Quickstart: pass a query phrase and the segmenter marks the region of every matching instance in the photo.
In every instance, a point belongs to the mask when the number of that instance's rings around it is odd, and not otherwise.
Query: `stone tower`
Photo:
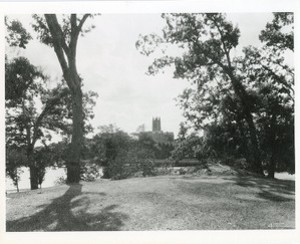
[[[152,120],[152,130],[153,132],[157,132],[161,131],[161,119],[158,117],[154,118]]]

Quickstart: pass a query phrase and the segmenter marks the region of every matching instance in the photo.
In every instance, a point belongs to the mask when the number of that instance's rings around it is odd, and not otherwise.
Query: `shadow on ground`
[[[8,232],[23,231],[118,231],[123,225],[123,221],[129,218],[128,216],[120,212],[115,211],[118,206],[114,204],[100,209],[95,213],[89,213],[88,210],[90,203],[90,201],[87,195],[94,194],[101,196],[105,196],[105,193],[94,193],[86,192],[82,193],[82,184],[75,184],[70,186],[64,195],[53,200],[50,204],[38,206],[41,210],[30,216],[6,222],[6,228]],[[72,211],[72,209],[79,209],[76,211]]]
[[[261,191],[256,194],[256,196],[262,199],[271,201],[276,202],[295,201],[294,197],[295,195],[295,183],[294,181],[273,179],[254,177],[244,177],[240,176],[235,178],[234,179],[237,185],[242,186],[240,187],[256,188],[260,190]]]
[[[262,177],[246,176],[235,175],[235,176],[214,177],[210,176],[202,176],[199,183],[198,187],[188,188],[186,190],[198,195],[204,194],[209,197],[218,197],[222,196],[224,192],[224,188],[220,187],[219,188],[215,187],[214,191],[208,190],[210,185],[214,184],[219,185],[221,184],[225,187],[231,188],[231,185],[234,184],[240,187],[245,188],[246,192],[238,192],[241,190],[237,190],[232,189],[232,192],[239,193],[247,195],[243,200],[262,200],[276,202],[282,202],[295,201],[295,181],[290,180],[286,180],[272,179]],[[197,177],[189,176],[184,176],[181,178],[185,180],[196,181],[200,179]],[[235,197],[234,193],[231,197]],[[239,199],[242,196],[238,196]]]

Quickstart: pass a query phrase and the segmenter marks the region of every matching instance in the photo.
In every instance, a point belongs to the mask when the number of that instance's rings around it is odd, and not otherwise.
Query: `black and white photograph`
[[[5,232],[83,232],[112,233],[116,236],[123,232],[179,233],[187,231],[227,231],[233,235],[242,231],[296,231],[295,97],[296,43],[294,36],[296,9],[272,11],[206,11],[198,6],[191,11],[157,9],[153,12],[103,11],[98,7],[87,12],[45,9],[33,11],[10,11],[3,14],[3,75],[5,81],[3,95],[4,142],[5,164],[5,188],[3,192],[5,204]],[[187,239],[185,243],[193,243]]]

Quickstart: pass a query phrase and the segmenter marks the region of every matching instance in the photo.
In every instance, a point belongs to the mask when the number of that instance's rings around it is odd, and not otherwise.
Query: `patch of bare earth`
[[[7,231],[98,231],[135,230],[204,230],[227,229],[295,229],[295,188],[294,181],[272,180],[250,176],[229,175],[225,176],[210,176],[206,175],[196,176],[164,176],[144,178],[136,178],[116,181],[100,180],[95,182],[66,186],[61,186],[40,190],[10,194],[7,200]]]

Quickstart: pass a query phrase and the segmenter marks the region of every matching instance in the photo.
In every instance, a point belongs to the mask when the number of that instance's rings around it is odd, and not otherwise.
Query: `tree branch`
[[[49,29],[54,41],[57,40],[60,45],[68,57],[69,53],[69,48],[66,43],[65,40],[62,30],[59,24],[55,14],[45,14],[46,21],[48,25]],[[50,26],[49,24],[50,22]]]
[[[227,50],[225,43],[223,40],[224,40],[224,35],[217,22],[214,18],[209,16],[210,15],[207,15],[208,19],[210,19],[215,25],[216,26],[221,37],[220,40],[221,38],[222,47],[223,45],[224,52],[226,56],[227,61],[229,69],[231,69],[232,68],[231,61],[229,54],[229,50]]]
[[[34,145],[38,138],[38,130],[41,123],[45,116],[47,116],[50,111],[60,100],[62,98],[68,94],[69,92],[69,91],[66,87],[61,93],[54,97],[53,97],[47,101],[46,105],[34,124],[33,131],[32,145],[34,146]]]
[[[285,81],[284,78],[282,78],[278,75],[270,68],[265,65],[262,65],[262,67],[268,71],[269,73],[270,71],[270,74],[274,76],[274,78],[278,80],[279,82],[290,90],[291,90],[294,95],[294,90],[292,86]],[[290,94],[289,94],[288,94],[290,98],[294,101],[293,95],[292,97]]]
[[[75,14],[71,14],[71,32],[69,48],[70,51],[70,55],[68,56],[69,66],[71,70],[75,70],[77,74],[76,61],[76,50],[78,39],[78,37],[83,25],[86,20],[90,15],[91,14],[85,14],[79,22],[78,27],[77,24],[77,15]]]
[[[76,55],[76,49],[78,37],[83,25],[86,20],[91,14],[85,14],[79,22],[78,27],[77,24],[77,15],[75,14],[71,14],[71,35],[70,46],[71,58],[73,58],[74,59]]]
[[[70,74],[69,73],[69,66],[67,62],[63,51],[62,43],[63,42],[59,39],[63,37],[58,35],[59,30],[61,33],[61,29],[54,14],[45,14],[45,17],[48,27],[53,39],[53,46],[59,62],[63,72],[63,75],[70,88],[74,88],[76,85],[72,79],[69,79]],[[64,40],[63,43],[65,43]],[[58,33],[57,31],[58,28]],[[68,53],[69,55],[69,50]]]
[[[70,42],[69,46],[70,50],[70,55],[68,56],[69,66],[73,68],[72,69],[76,70],[76,50],[77,42],[79,34],[80,31],[78,30],[77,21],[77,15],[75,14],[71,14],[71,27]]]
[[[77,31],[77,15],[75,14],[71,14],[70,23],[71,21],[71,31],[72,33],[76,31]]]
[[[78,25],[78,29],[77,27],[78,30],[78,34],[80,32],[84,23],[89,16],[91,16],[91,14],[84,14],[84,15],[80,21]]]

